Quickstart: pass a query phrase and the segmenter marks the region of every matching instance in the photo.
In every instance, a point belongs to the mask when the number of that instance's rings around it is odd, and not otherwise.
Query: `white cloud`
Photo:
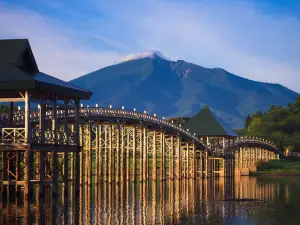
[[[70,29],[63,25],[60,21],[47,18],[33,11],[15,7],[10,9],[0,5],[0,38],[28,38],[34,53],[39,69],[44,72],[64,80],[69,80],[88,73],[103,67],[113,64],[123,55],[116,51],[101,50],[97,50],[88,45],[87,41],[85,45],[79,44],[77,35],[79,31]]]
[[[0,38],[17,37],[25,37],[29,38],[36,56],[40,69],[49,74],[58,76],[66,80],[117,62],[123,57],[122,53],[143,52],[149,49],[156,49],[173,59],[181,59],[208,67],[221,67],[228,71],[247,78],[262,81],[279,83],[300,92],[300,84],[299,80],[300,70],[300,21],[295,18],[285,16],[278,14],[270,16],[253,5],[248,3],[228,0],[216,5],[216,0],[191,2],[185,1],[153,0],[130,0],[123,2],[114,0],[99,4],[99,17],[87,17],[86,27],[82,31],[79,26],[75,31],[68,28],[61,22],[32,11],[15,8],[10,9],[0,6]],[[88,37],[93,36],[112,47],[104,49],[91,46],[88,40],[83,40],[82,34],[88,29]],[[93,10],[97,8],[90,3]],[[83,16],[85,12],[78,9]]]
[[[120,49],[123,50],[127,50],[128,52],[129,48],[127,45],[126,45],[120,42],[104,36],[100,35],[92,35],[93,38],[98,39],[104,42],[114,48]]]
[[[143,1],[143,5],[138,7],[128,6],[126,11],[112,8],[105,8],[118,17],[130,27],[126,27],[137,41],[139,45],[138,51],[155,47],[172,58],[186,60],[207,67],[221,67],[235,74],[251,79],[267,82],[273,82],[283,84],[296,91],[300,91],[299,77],[300,73],[300,21],[294,18],[277,15],[266,15],[253,5],[243,2],[231,1],[221,2],[224,4],[216,4],[212,1],[198,1],[193,3],[154,0],[150,1]]]

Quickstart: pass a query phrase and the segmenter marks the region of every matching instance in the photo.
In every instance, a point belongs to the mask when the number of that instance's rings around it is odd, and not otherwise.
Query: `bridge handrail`
[[[254,141],[256,141],[270,145],[275,148],[277,148],[277,146],[272,142],[268,140],[261,138],[257,137],[253,137],[241,136],[242,137],[238,137],[236,140],[236,142]]]
[[[181,127],[175,125],[175,124],[171,123],[166,120],[159,117],[150,115],[150,114],[139,112],[122,109],[118,109],[98,107],[80,107],[80,115],[87,117],[97,116],[118,117],[124,118],[135,119],[140,120],[161,125],[176,131],[184,135],[202,146],[207,150],[207,147],[202,141],[192,134],[186,130]],[[25,119],[23,110],[19,110],[14,113],[13,121],[19,125],[23,123]],[[39,119],[39,110],[34,110],[30,112],[30,118],[31,122],[37,122]],[[61,108],[57,108],[57,118],[64,118],[65,113],[65,109]],[[68,117],[75,117],[75,108],[68,108]],[[46,110],[46,119],[51,119],[52,111],[50,110]],[[4,114],[3,118],[8,118],[8,116]]]

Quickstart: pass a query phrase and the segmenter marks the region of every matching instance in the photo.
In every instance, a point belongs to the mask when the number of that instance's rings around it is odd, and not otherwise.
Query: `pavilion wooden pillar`
[[[68,189],[69,173],[69,162],[68,157],[69,159],[69,154],[66,150],[64,153],[64,180],[65,184],[64,191],[66,195],[68,193]],[[64,118],[65,118],[64,123],[64,130],[66,138],[66,144],[69,144],[69,136],[68,119],[68,107],[69,101],[67,97],[64,98],[65,113]]]
[[[75,101],[75,135],[76,145],[79,149],[80,143],[79,132],[79,128],[80,110],[80,102],[77,98]],[[80,189],[80,156],[79,151],[75,153],[75,190],[76,196],[78,196]]]
[[[44,184],[45,178],[45,153],[44,151],[40,151],[39,154],[39,183],[40,181],[39,193],[40,195],[44,195],[45,189],[45,182]],[[40,106],[39,121],[39,125],[41,132],[41,142],[44,143],[45,141],[45,109],[44,98],[44,94],[42,91],[40,98]]]
[[[32,138],[31,132],[32,134],[30,119],[30,94],[28,90],[26,90],[25,93],[25,116],[24,114],[25,118],[25,137],[26,143],[31,143],[31,136]]]
[[[32,175],[32,153],[30,150],[26,150],[24,153],[24,162],[25,166],[24,171],[24,194],[27,199],[31,196],[31,182],[30,182]],[[30,117],[30,94],[28,90],[26,90],[25,93],[25,137],[26,143],[31,143],[31,139],[32,135],[31,132],[32,132],[31,128]]]
[[[13,123],[14,109],[14,102],[10,102],[9,112],[9,116],[8,127],[13,127]]]
[[[57,178],[58,174],[57,161],[57,153],[55,149],[51,152],[52,162],[52,194],[55,195],[58,193],[58,189]],[[54,133],[54,143],[57,144],[59,144],[58,143],[57,136],[58,138],[57,131],[57,107],[56,96],[57,95],[53,94],[52,105],[52,129]]]
[[[156,131],[154,131],[153,138],[153,145],[152,160],[152,180],[155,180],[153,181],[157,180],[157,155],[156,140]]]

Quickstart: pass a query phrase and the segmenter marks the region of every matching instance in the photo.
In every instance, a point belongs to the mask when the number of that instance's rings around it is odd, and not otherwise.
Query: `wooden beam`
[[[31,131],[30,114],[30,94],[28,90],[26,90],[25,93],[25,139],[26,143],[31,143]]]
[[[0,102],[23,102],[26,100],[23,98],[0,98]]]

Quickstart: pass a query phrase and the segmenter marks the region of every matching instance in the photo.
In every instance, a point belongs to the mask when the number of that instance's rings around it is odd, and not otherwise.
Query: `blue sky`
[[[239,0],[92,0],[81,1],[69,0],[62,1],[53,0],[1,0],[0,5],[0,38],[29,38],[39,66],[42,71],[65,80],[69,80],[117,62],[127,55],[138,52],[142,52],[153,49],[158,50],[172,60],[182,59],[206,67],[220,67],[246,78],[267,82],[280,83],[300,93],[300,1],[268,0],[245,1]]]

